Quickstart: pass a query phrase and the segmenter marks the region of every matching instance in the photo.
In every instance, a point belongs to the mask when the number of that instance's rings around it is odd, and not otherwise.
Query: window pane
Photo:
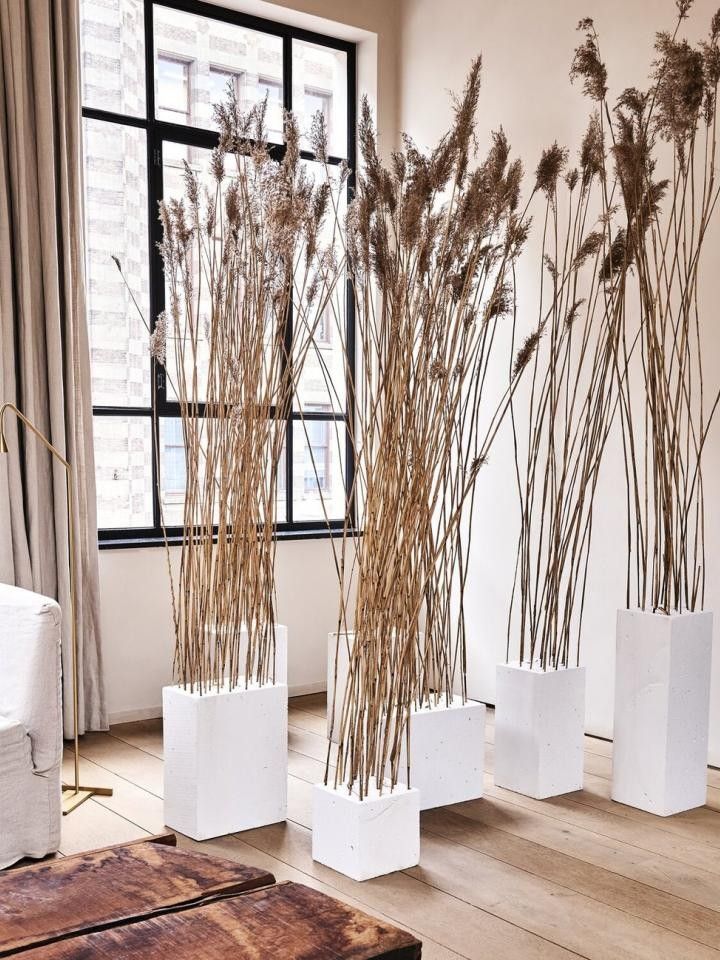
[[[98,528],[104,529],[153,527],[152,488],[152,453],[150,417],[94,416],[94,440],[98,519]]]
[[[347,56],[345,52],[299,40],[293,40],[293,106],[299,120],[301,131],[304,135],[304,147],[309,149],[310,145],[307,138],[314,113],[321,111],[325,118],[328,130],[329,154],[340,157],[347,157]]]
[[[156,75],[156,116],[161,119],[210,129],[214,129],[213,105],[226,97],[228,80],[232,83],[239,101],[245,110],[268,94],[268,109],[267,124],[270,141],[282,141],[282,95],[283,75],[281,38],[217,20],[156,5],[154,9],[154,32]]]
[[[83,101],[84,106],[135,116],[146,116],[145,78],[144,0],[81,0],[81,42]]]
[[[84,120],[86,249],[88,315],[91,355],[93,404],[107,406],[149,406],[151,401],[148,332],[133,301],[133,296],[147,321],[149,309],[146,133],[140,129],[92,120]],[[114,256],[121,262],[129,292],[113,260]]]
[[[167,527],[182,526],[186,483],[185,447],[183,438],[182,423],[179,418],[161,418],[159,434],[160,454],[160,499],[162,520]]]
[[[167,527],[179,526],[183,524],[184,505],[186,488],[186,466],[182,422],[179,418],[160,418],[160,488],[161,506],[164,522]],[[276,522],[284,522],[286,515],[285,491],[286,487],[285,444],[283,447],[279,471],[278,493],[276,500]],[[206,442],[201,437],[201,443]]]
[[[345,515],[346,496],[345,485],[345,455],[346,427],[343,421],[326,421],[294,420],[293,425],[294,432],[293,447],[293,516],[295,521],[324,520],[326,513],[329,520],[342,519]]]
[[[298,365],[302,364],[294,402],[295,409],[312,410],[326,410],[331,413],[344,414],[346,409],[346,365],[344,349],[346,325],[346,284],[343,276],[331,290],[321,285],[314,301],[309,305],[305,293],[311,286],[313,270],[306,274],[305,259],[301,258],[295,278],[294,302],[295,306],[295,360]],[[330,209],[321,232],[319,245],[320,255],[325,248],[333,247],[338,261],[343,257],[341,239],[334,216]],[[318,163],[305,161],[304,165],[315,182],[321,182],[329,173]],[[338,221],[343,225],[345,218],[345,196],[343,191]],[[338,173],[335,166],[327,170],[332,177]]]

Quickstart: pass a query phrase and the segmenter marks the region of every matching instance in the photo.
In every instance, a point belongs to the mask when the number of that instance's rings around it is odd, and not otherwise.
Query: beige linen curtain
[[[47,435],[73,465],[76,483],[74,511],[77,554],[80,685],[80,731],[107,728],[100,643],[98,566],[89,353],[84,294],[79,26],[78,0],[0,0],[0,401],[12,401]],[[57,598],[63,609],[63,644],[65,736],[72,736],[70,618],[65,475],[43,448],[8,415],[9,456],[0,458],[0,579]]]

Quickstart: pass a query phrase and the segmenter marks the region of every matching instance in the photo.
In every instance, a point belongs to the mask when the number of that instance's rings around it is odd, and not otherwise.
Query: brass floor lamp
[[[111,796],[113,792],[111,788],[80,786],[79,759],[80,761],[78,728],[79,722],[79,693],[76,590],[75,571],[75,554],[73,524],[73,477],[71,465],[53,445],[13,403],[7,402],[0,407],[0,455],[9,453],[4,430],[4,419],[6,411],[11,411],[22,423],[63,466],[66,472],[66,480],[68,519],[69,570],[70,584],[72,673],[73,718],[74,730],[74,785],[63,784],[62,793],[62,810],[64,815],[70,813],[93,795]]]

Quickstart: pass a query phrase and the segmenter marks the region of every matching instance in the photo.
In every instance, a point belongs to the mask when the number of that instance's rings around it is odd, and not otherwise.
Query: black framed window
[[[203,174],[217,137],[212,108],[231,85],[244,108],[267,96],[267,134],[277,159],[283,155],[283,110],[292,110],[298,117],[305,147],[313,113],[322,109],[329,127],[330,163],[355,165],[355,45],[197,0],[81,0],[81,21],[88,315],[91,352],[99,537],[102,546],[161,542],[161,515],[172,539],[181,535],[185,463],[179,407],[167,383],[164,369],[150,360],[147,332],[133,302],[151,324],[165,306],[163,267],[157,246],[162,236],[157,211],[159,200],[182,193],[183,160]],[[342,346],[345,338],[354,366],[354,311],[348,284],[340,312],[326,310],[306,361],[286,425],[284,460],[278,486],[278,536],[321,536],[327,534],[326,510],[334,529],[344,526],[346,493],[352,482],[353,464],[347,426],[352,413]],[[129,286],[128,292],[112,260],[119,259]],[[303,150],[303,161],[314,171],[313,155]]]

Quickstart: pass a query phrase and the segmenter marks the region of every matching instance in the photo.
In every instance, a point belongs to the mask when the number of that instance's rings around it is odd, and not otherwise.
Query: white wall
[[[160,716],[161,686],[172,682],[173,636],[167,561],[163,548],[103,550],[100,555],[100,578],[107,705],[111,723]],[[292,694],[316,692],[325,688],[327,633],[337,628],[338,590],[330,543],[325,540],[283,541],[278,546],[276,565],[278,605],[278,620],[289,627],[288,680]],[[178,561],[179,549],[172,548],[173,563]]]
[[[670,0],[566,0],[508,0],[504,4],[478,0],[403,0],[400,36],[399,124],[422,144],[432,144],[448,124],[448,90],[460,90],[472,56],[483,54],[483,88],[480,105],[480,149],[485,149],[488,132],[502,124],[515,151],[523,157],[530,181],[541,150],[556,139],[576,152],[585,127],[590,104],[569,82],[567,70],[579,36],[575,29],[580,16],[594,16],[614,92],[646,81],[655,29],[672,25],[675,6]],[[470,693],[480,699],[495,700],[494,665],[504,658],[508,610],[518,527],[518,509],[514,491],[509,430],[505,431],[480,478],[468,602]],[[615,609],[624,603],[625,550],[624,539],[623,475],[617,442],[609,448],[597,500],[597,516],[586,611],[582,658],[588,669],[587,726],[593,733],[612,736]],[[717,479],[720,473],[720,425],[718,421],[707,450],[704,471],[707,501],[708,585],[706,607],[720,613],[720,511]],[[718,321],[720,226],[717,218],[705,251],[704,301],[707,389],[720,383],[720,325]],[[720,763],[720,629],[716,629],[712,695],[711,762]],[[521,305],[527,330],[532,326],[538,257],[529,256],[530,267],[520,270]],[[717,0],[696,0],[690,22],[690,36],[705,34]],[[508,364],[501,362],[499,387]]]

